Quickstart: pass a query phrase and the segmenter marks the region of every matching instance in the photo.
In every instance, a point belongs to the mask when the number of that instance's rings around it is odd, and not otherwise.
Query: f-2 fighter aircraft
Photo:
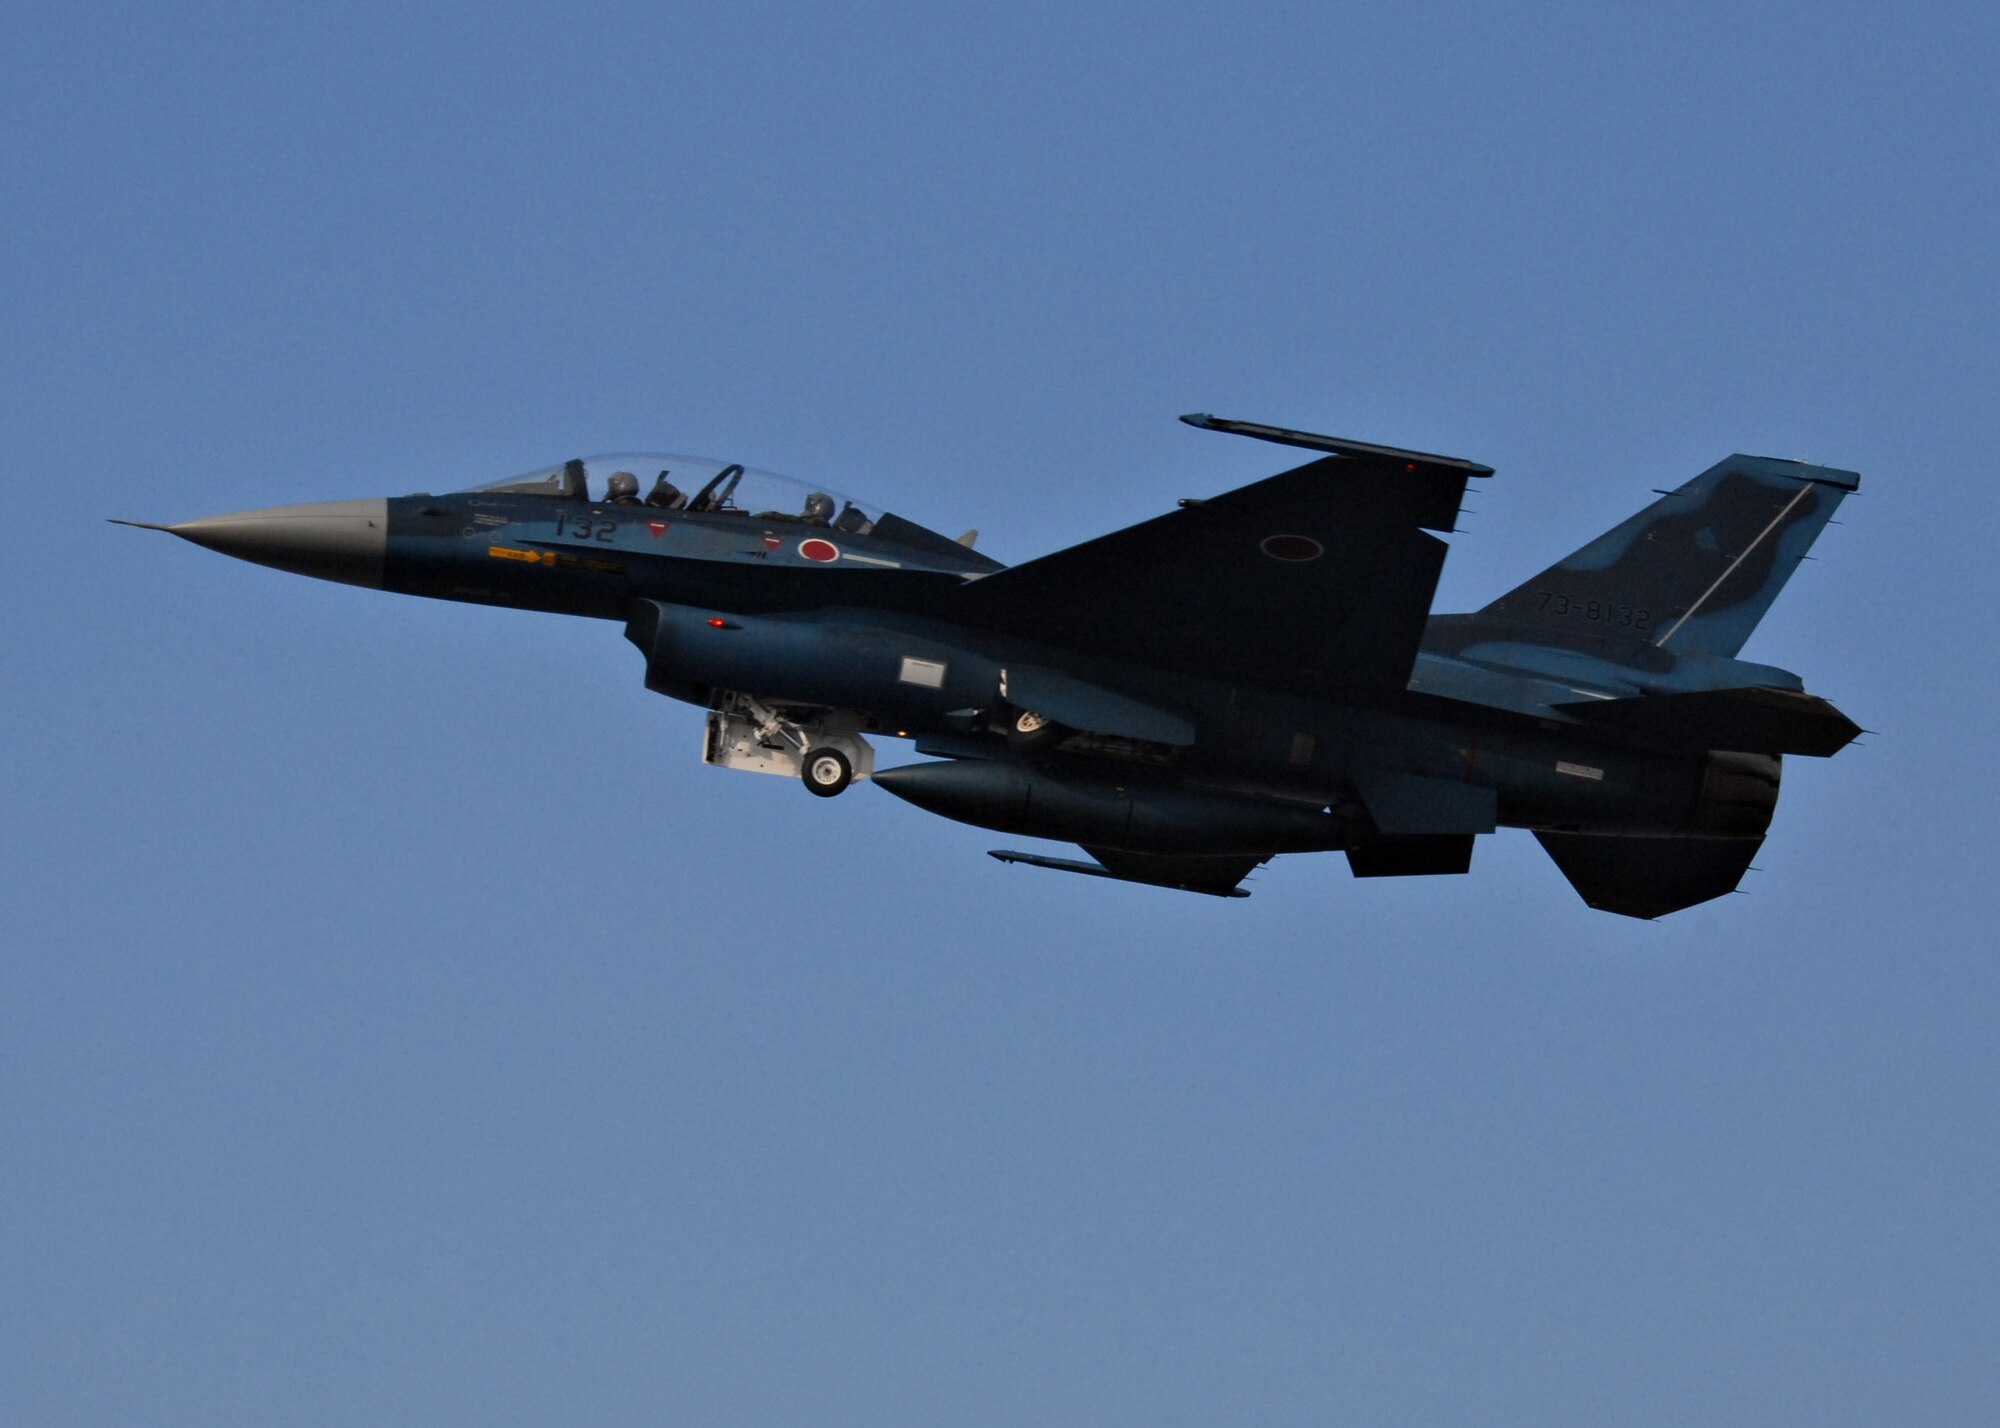
[[[1090,861],[995,849],[1003,861],[1225,897],[1274,855],[1341,850],[1357,877],[1465,874],[1477,837],[1505,826],[1530,829],[1590,907],[1650,919],[1733,891],[1763,839],[1777,799],[1783,754],[1831,756],[1860,730],[1789,672],[1736,655],[1858,477],[1854,472],[1777,459],[1732,455],[1473,614],[1431,614],[1430,605],[1467,483],[1492,471],[1463,460],[1199,414],[1189,425],[1321,454],[1280,474],[1010,568],[915,522],[736,464],[644,455],[578,460],[466,491],[247,510],[160,527],[203,547],[285,570],[394,592],[616,620],[644,656],[647,688],[707,710],[703,760],[725,768],[791,776],[822,797],[864,780],[936,814],[1006,833],[1079,843]],[[928,761],[877,770],[871,737],[909,738]]]

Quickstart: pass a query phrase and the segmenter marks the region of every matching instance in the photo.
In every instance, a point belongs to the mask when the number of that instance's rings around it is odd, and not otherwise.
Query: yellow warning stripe
[[[624,561],[592,556],[582,556],[552,551],[525,550],[495,545],[488,548],[489,557],[564,569],[606,574],[621,574],[627,569]]]

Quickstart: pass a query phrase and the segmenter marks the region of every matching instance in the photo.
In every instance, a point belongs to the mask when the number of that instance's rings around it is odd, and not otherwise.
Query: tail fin
[[[1621,644],[1661,646],[1675,652],[1734,658],[1845,495],[1859,487],[1858,473],[1739,453],[1724,460],[1477,613],[1476,620],[1511,626],[1532,643],[1607,653]]]

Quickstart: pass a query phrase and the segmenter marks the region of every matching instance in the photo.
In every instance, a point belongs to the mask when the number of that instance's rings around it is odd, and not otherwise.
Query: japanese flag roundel
[[[1260,542],[1260,548],[1266,556],[1282,562],[1295,563],[1315,560],[1324,554],[1324,548],[1318,541],[1306,536],[1295,534],[1273,534]]]

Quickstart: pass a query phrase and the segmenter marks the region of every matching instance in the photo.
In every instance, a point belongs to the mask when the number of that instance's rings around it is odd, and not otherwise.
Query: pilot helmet
[[[607,498],[614,502],[638,499],[638,479],[631,471],[617,471],[610,476],[607,489]]]
[[[825,493],[813,492],[806,499],[802,518],[809,523],[826,524],[831,520],[835,509],[833,499]]]

